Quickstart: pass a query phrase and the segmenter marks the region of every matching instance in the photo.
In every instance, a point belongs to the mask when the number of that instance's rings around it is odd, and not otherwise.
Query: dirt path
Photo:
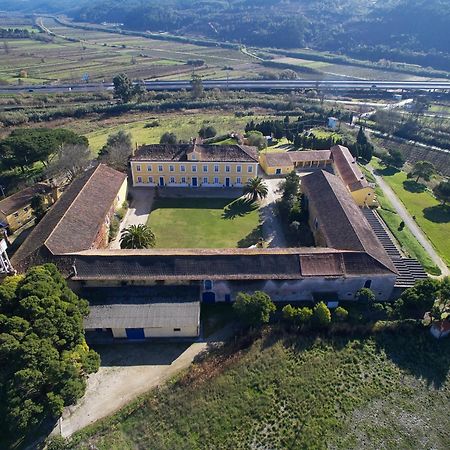
[[[445,263],[437,253],[432,245],[426,236],[409,213],[403,204],[394,192],[381,176],[375,174],[372,166],[367,165],[368,170],[373,174],[377,183],[382,190],[406,225],[418,241],[425,249],[435,264],[439,267],[442,272],[442,276],[446,276],[450,275],[450,271]]]
[[[67,437],[96,421],[112,414],[140,395],[157,386],[161,385],[181,371],[189,367],[197,355],[207,350],[212,343],[222,342],[234,333],[233,327],[229,326],[212,335],[206,341],[193,343],[147,343],[135,344],[127,343],[104,346],[97,349],[101,354],[102,364],[98,372],[89,377],[86,393],[76,405],[66,408],[52,434],[58,434]]]

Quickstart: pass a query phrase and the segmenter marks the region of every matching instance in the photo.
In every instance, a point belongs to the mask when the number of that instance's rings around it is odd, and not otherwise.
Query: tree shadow
[[[435,223],[450,223],[450,205],[440,205],[430,207],[423,209],[424,216],[426,219],[431,221]]]
[[[262,224],[261,224],[250,232],[250,233],[239,241],[238,240],[237,247],[240,248],[248,248],[258,243],[262,237]]]
[[[223,211],[222,218],[231,220],[237,217],[241,217],[245,216],[258,208],[258,203],[246,198],[239,198],[226,206]]]
[[[392,176],[400,172],[400,171],[401,170],[391,166],[388,166],[381,169],[377,169],[375,170],[375,174],[382,176]]]
[[[413,193],[423,193],[428,188],[425,184],[417,182],[414,180],[406,180],[403,182],[403,186],[405,190]]]
[[[417,378],[426,380],[428,385],[438,389],[442,387],[447,378],[450,366],[450,342],[447,338],[438,341],[426,330],[421,327],[411,331],[398,329],[394,330],[390,333],[381,333],[375,336],[377,347],[384,352],[393,363],[413,376]]]

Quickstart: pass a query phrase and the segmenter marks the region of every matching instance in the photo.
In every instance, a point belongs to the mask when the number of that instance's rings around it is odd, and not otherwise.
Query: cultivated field
[[[111,81],[114,75],[120,72],[125,72],[134,79],[189,79],[192,75],[192,67],[186,63],[190,60],[203,60],[206,64],[195,71],[205,79],[246,78],[257,79],[262,72],[281,73],[283,66],[267,68],[261,65],[261,61],[244,51],[216,46],[205,46],[187,43],[136,36],[129,36],[103,31],[84,30],[61,24],[50,18],[44,17],[37,19],[38,23],[55,35],[52,43],[47,43],[31,40],[6,40],[10,51],[2,53],[5,40],[0,40],[2,61],[0,69],[0,81],[14,84],[19,82],[18,74],[22,70],[26,70],[29,76],[22,81],[29,83],[80,82],[87,73],[91,81]],[[380,69],[310,60],[306,56],[302,58],[281,57],[265,49],[264,54],[274,62],[294,69],[299,68],[301,79],[347,79],[423,80],[428,78]],[[33,29],[31,19],[17,17],[13,18],[0,15],[0,27],[13,27]],[[303,72],[301,68],[315,69],[314,73]]]
[[[172,449],[248,449],[252,448],[289,449],[376,449],[447,448],[450,440],[448,406],[450,391],[449,367],[450,341],[436,342],[426,330],[380,334],[365,338],[325,338],[290,335],[281,339],[269,335],[247,348],[222,356],[211,357],[203,363],[195,365],[183,376],[163,389],[153,391],[114,416],[87,429],[79,434],[69,448],[86,449],[94,447],[100,450],[133,448]]]
[[[257,243],[262,234],[259,227],[259,218],[258,205],[250,203],[246,200],[240,199],[234,200],[213,198],[197,199],[184,198],[180,199],[170,199],[166,198],[157,200],[148,220],[148,224],[156,236],[156,247],[161,248],[221,248],[248,247]]]
[[[19,70],[27,70],[28,76],[23,82],[30,83],[44,83],[60,81],[81,82],[84,75],[88,74],[90,81],[111,81],[114,75],[120,72],[126,72],[131,78],[156,78],[160,79],[184,76],[190,79],[193,67],[185,63],[190,60],[201,59],[205,62],[205,66],[197,70],[199,74],[216,78],[225,78],[228,72],[230,77],[255,76],[254,70],[258,67],[250,57],[237,50],[205,47],[189,44],[121,35],[98,31],[88,31],[61,26],[51,19],[43,18],[42,23],[56,35],[53,42],[47,43],[31,40],[7,40],[10,53],[4,54],[3,43],[0,39],[2,59],[0,70],[0,79],[10,83],[17,83]],[[12,24],[9,20],[7,25],[22,28],[30,25],[29,21]],[[0,16],[0,27],[4,26]],[[224,67],[233,69],[225,71]],[[67,39],[79,41],[73,42]]]

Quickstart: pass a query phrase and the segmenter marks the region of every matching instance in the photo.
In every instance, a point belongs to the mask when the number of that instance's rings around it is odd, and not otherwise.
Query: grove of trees
[[[53,264],[32,267],[25,275],[7,277],[0,286],[0,412],[2,419],[0,426],[0,435],[15,438],[29,434],[44,420],[48,418],[58,419],[64,406],[72,404],[83,395],[86,387],[85,379],[88,374],[96,371],[99,366],[99,355],[88,348],[84,338],[83,319],[88,313],[88,303],[75,295],[68,287],[65,280]]]

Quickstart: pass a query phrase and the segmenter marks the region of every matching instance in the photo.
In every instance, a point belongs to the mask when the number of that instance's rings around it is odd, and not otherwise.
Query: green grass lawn
[[[450,441],[450,418],[448,414],[450,349],[450,340],[435,341],[425,329],[405,332],[380,334],[364,338],[317,338],[305,336],[287,335],[282,339],[269,335],[250,346],[224,355],[211,356],[162,389],[152,391],[113,416],[86,429],[74,437],[69,448],[106,450],[143,448],[160,449],[249,449],[253,448],[276,449],[401,449],[424,448],[447,449]]]
[[[149,217],[148,222],[156,237],[156,247],[161,248],[223,248],[248,247],[256,243],[261,236],[259,213],[257,204],[251,204],[247,201],[242,199],[233,200],[227,199],[208,198],[202,199],[185,198],[181,199],[158,199]]]
[[[382,166],[378,161],[374,159],[371,164],[379,171],[379,173],[390,186],[405,206],[411,215],[415,216],[415,220],[427,236],[434,246],[436,250],[448,265],[450,265],[450,239],[447,238],[450,236],[450,207],[441,205],[425,187],[412,181],[407,179],[407,173]]]
[[[428,254],[411,232],[407,226],[400,228],[401,219],[390,202],[385,196],[382,190],[377,186],[375,191],[380,207],[377,211],[380,215],[400,245],[405,254],[419,261],[426,271],[428,273],[434,275],[440,275],[441,271],[434,263]],[[363,166],[360,166],[367,179],[370,183],[375,183],[375,179],[371,173]]]

